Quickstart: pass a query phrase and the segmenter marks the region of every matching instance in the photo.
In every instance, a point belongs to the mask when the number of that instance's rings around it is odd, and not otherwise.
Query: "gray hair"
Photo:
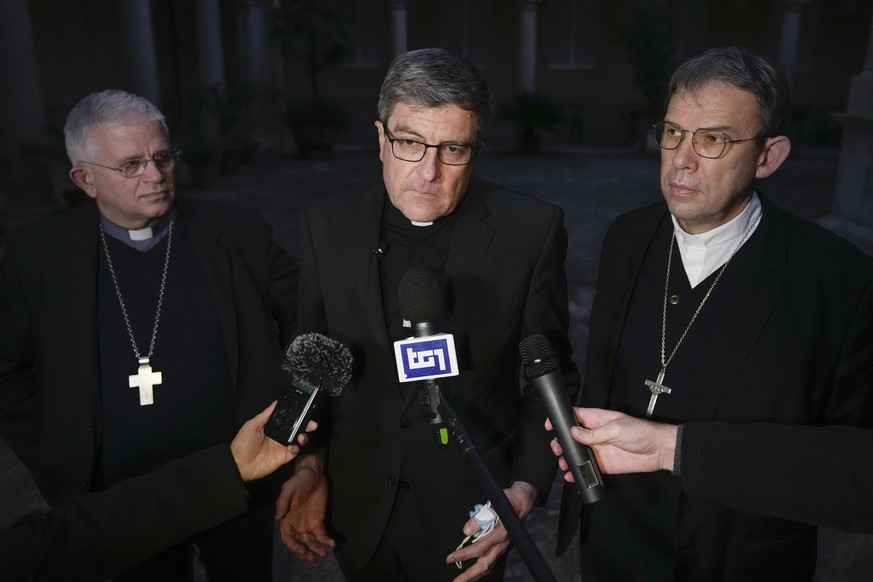
[[[165,118],[158,108],[145,98],[134,94],[118,90],[106,90],[88,95],[78,102],[68,114],[64,128],[65,143],[68,157],[73,165],[93,158],[95,153],[92,138],[94,130],[107,125],[124,125],[134,123],[145,123],[158,122],[168,138],[169,132]]]
[[[760,112],[760,134],[762,138],[759,143],[763,143],[763,138],[785,134],[788,128],[790,111],[788,82],[771,62],[740,47],[725,47],[711,49],[683,63],[672,76],[667,93],[667,103],[677,92],[693,92],[711,83],[723,83],[754,94]]]
[[[437,48],[428,48],[406,52],[396,57],[391,63],[381,88],[378,104],[379,120],[385,124],[399,102],[426,107],[437,107],[453,105],[476,114],[478,135],[477,140],[482,141],[491,116],[491,94],[486,82],[476,68],[468,61],[446,50]]]

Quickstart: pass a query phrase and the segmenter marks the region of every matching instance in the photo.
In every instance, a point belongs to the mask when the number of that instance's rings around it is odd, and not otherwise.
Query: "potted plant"
[[[540,149],[542,137],[541,131],[556,131],[559,126],[565,122],[565,116],[561,106],[540,95],[532,93],[523,93],[515,95],[509,102],[501,104],[498,109],[498,115],[501,119],[513,123],[516,127],[516,135],[519,148],[522,153],[537,153]]]
[[[298,146],[300,157],[328,157],[332,155],[333,146],[340,130],[348,125],[347,114],[340,105],[324,99],[320,92],[319,81],[324,70],[340,63],[347,53],[351,44],[350,7],[348,0],[282,0],[276,12],[275,36],[280,40],[283,52],[287,56],[302,57],[309,81],[310,97],[307,101],[289,100],[286,104],[286,120]]]

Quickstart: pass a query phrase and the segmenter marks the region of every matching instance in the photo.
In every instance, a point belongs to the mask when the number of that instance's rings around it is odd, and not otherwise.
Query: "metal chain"
[[[122,296],[120,288],[109,252],[104,230],[101,223],[99,229],[102,245],[106,258],[110,273],[118,298],[125,324],[134,353],[137,359],[141,358],[139,351]],[[165,287],[171,248],[172,235],[175,217],[172,217],[168,228],[167,245],[155,319],[148,354],[145,356],[150,359],[154,351]]]
[[[674,229],[671,240],[667,266],[663,307],[660,361],[664,372],[688,333],[691,327],[722,276],[728,265],[754,229],[757,225],[760,219],[760,214],[755,221],[751,224],[719,272],[695,311],[672,351],[669,357],[665,361],[666,340],[667,305],[669,292],[669,286],[673,249],[676,238],[676,233]]]

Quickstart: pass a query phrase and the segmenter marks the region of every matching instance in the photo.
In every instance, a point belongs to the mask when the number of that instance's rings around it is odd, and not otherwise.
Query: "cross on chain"
[[[649,388],[652,394],[647,409],[646,414],[647,418],[652,416],[659,394],[671,394],[671,389],[663,384],[665,374],[665,370],[661,369],[655,381],[647,380],[644,382]]]
[[[139,358],[139,366],[137,374],[129,376],[129,387],[137,387],[139,390],[140,406],[153,405],[154,401],[153,386],[162,383],[162,372],[153,372],[152,368],[149,364],[149,358]]]

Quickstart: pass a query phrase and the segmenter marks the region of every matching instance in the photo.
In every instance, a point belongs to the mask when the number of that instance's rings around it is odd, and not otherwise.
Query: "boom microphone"
[[[548,341],[541,335],[533,335],[520,342],[520,351],[525,374],[541,397],[576,484],[576,488],[583,502],[587,504],[600,500],[603,496],[602,476],[595,458],[588,447],[574,440],[570,433],[571,426],[578,426],[570,404],[561,384],[559,367]]]
[[[317,407],[316,398],[322,390],[332,397],[338,396],[351,378],[352,356],[349,350],[342,344],[319,333],[308,333],[296,337],[289,346],[281,366],[283,370],[291,375],[291,381],[269,419],[265,428],[265,435],[285,445],[294,444],[297,435],[311,417]]]

